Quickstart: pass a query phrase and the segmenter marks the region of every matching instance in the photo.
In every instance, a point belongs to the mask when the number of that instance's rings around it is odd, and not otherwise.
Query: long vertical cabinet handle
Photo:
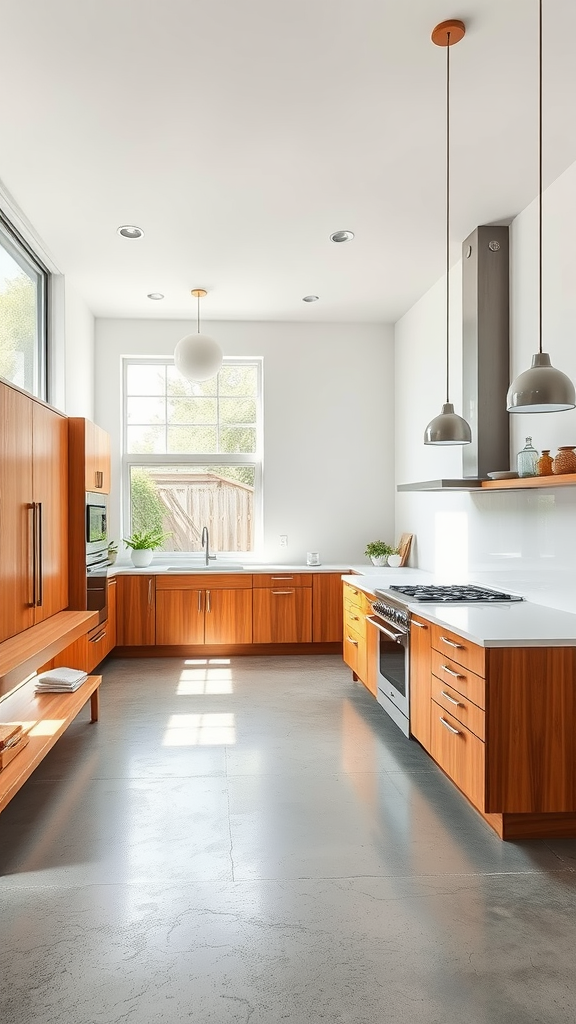
[[[152,604],[152,579],[150,576],[148,583],[148,605],[151,606]]]
[[[43,577],[43,515],[42,502],[37,502],[38,545],[37,557],[38,571],[38,591],[37,606],[42,608],[43,602],[43,588],[44,584]]]
[[[206,608],[207,612],[210,613],[211,611],[211,593],[208,589],[206,592],[206,603],[207,601]]]
[[[31,607],[36,607],[36,602],[37,567],[37,546],[36,539],[37,533],[36,522],[37,518],[36,507],[36,503],[33,502],[28,505],[28,509],[32,514],[31,543],[32,569],[32,584]]]
[[[197,604],[197,609],[199,614],[202,613],[202,591],[198,589],[197,596],[198,599]]]

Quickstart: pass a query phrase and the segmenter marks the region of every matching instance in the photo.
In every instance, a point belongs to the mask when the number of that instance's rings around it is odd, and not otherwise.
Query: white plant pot
[[[400,554],[392,554],[388,556],[388,565],[391,567],[396,568],[400,566],[402,560]]]
[[[153,556],[153,550],[149,549],[138,549],[140,550],[131,549],[131,558],[134,566],[138,568],[147,567],[152,562]]]
[[[387,556],[370,556],[373,565],[378,566],[386,566],[387,562]]]

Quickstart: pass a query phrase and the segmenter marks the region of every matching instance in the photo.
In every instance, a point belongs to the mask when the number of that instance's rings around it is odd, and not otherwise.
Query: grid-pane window
[[[46,398],[46,366],[47,320],[46,303],[48,272],[37,260],[25,244],[4,220],[0,217],[0,376],[38,397]]]
[[[261,362],[257,360],[226,360],[217,376],[204,383],[190,382],[176,370],[172,360],[126,360],[124,367],[124,459],[125,521],[130,532],[155,527],[166,534],[163,549],[167,551],[196,551],[201,549],[202,527],[208,526],[213,551],[250,551],[254,549],[261,489]]]

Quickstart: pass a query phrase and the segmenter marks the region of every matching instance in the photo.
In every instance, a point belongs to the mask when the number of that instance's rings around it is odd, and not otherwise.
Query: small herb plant
[[[391,554],[397,553],[396,549],[381,540],[368,543],[365,550],[365,555],[371,558],[375,557],[380,558],[387,557]]]
[[[124,543],[134,550],[154,550],[160,548],[165,538],[170,535],[155,528],[147,530],[142,530],[134,531],[129,538],[124,538]]]

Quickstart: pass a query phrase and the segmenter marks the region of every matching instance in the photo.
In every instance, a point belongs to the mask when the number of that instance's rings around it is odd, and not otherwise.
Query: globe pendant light
[[[507,395],[507,411],[511,413],[540,413],[564,411],[576,408],[576,394],[574,384],[567,375],[552,366],[549,354],[542,351],[542,203],[543,186],[542,133],[543,114],[542,65],[542,0],[539,0],[539,185],[538,208],[539,236],[539,289],[538,293],[539,311],[539,351],[533,355],[531,367],[518,375],[511,383]]]
[[[449,399],[449,353],[450,331],[450,148],[450,47],[461,40],[465,33],[465,26],[462,21],[450,20],[437,25],[433,31],[431,38],[436,45],[446,47],[446,223],[446,401],[443,405],[441,413],[427,425],[424,435],[424,443],[432,445],[463,445],[471,442],[471,430],[467,421],[455,413],[453,405]]]
[[[223,361],[223,354],[218,344],[210,337],[200,333],[200,298],[205,297],[207,293],[205,289],[193,289],[191,294],[197,298],[197,333],[185,336],[177,343],[174,353],[174,361],[177,369],[185,377],[193,381],[203,382],[217,375]]]

